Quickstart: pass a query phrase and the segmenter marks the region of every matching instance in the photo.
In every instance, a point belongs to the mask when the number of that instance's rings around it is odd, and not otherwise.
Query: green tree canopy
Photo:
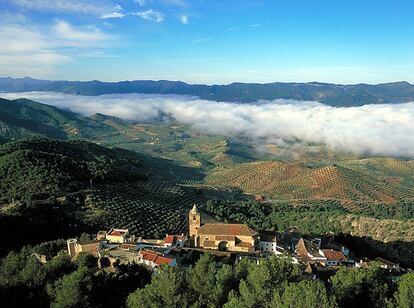
[[[144,308],[148,307],[152,308],[163,307],[184,307],[187,302],[185,295],[185,280],[182,269],[176,267],[162,266],[153,277],[152,282],[143,289],[138,289],[129,295],[127,301],[127,306],[131,308]]]
[[[398,290],[396,294],[396,300],[399,308],[413,308],[414,306],[414,273],[408,273],[404,275],[400,278]]]
[[[328,295],[326,289],[322,283],[317,281],[309,281],[305,280],[298,283],[293,283],[288,285],[281,295],[277,291],[271,305],[272,308],[295,308],[299,307],[318,308],[325,308],[336,307],[336,303]]]

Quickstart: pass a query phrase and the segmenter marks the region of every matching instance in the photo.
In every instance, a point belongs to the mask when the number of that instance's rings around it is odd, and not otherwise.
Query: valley
[[[362,157],[358,155],[321,150],[285,160],[280,155],[260,152],[257,147],[242,140],[205,134],[189,126],[171,122],[151,123],[136,123],[101,114],[86,117],[46,105],[23,99],[13,101],[1,100],[0,109],[1,136],[3,145],[0,149],[0,166],[2,202],[1,211],[2,226],[6,229],[8,225],[23,223],[29,213],[40,211],[46,207],[55,208],[61,212],[60,236],[73,236],[80,233],[116,225],[146,237],[159,238],[166,234],[186,232],[186,213],[193,204],[198,204],[208,219],[232,221],[251,224],[256,228],[282,231],[297,224],[305,234],[319,234],[332,231],[340,234],[366,237],[367,241],[410,243],[413,239],[411,233],[414,216],[414,164],[412,160],[382,157]],[[224,215],[211,209],[211,202],[218,202],[218,208],[224,205],[230,209],[242,202],[253,205],[261,204],[258,216],[255,221],[249,212],[241,216]],[[32,222],[40,237],[7,240],[11,247],[52,239],[38,220]],[[404,258],[405,262],[411,265],[411,258]],[[401,258],[393,252],[392,259]],[[388,255],[387,248],[381,253]]]

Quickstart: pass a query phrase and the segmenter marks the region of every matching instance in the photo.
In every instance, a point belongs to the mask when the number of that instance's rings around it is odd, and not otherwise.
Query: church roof
[[[258,234],[255,230],[252,229],[248,226],[244,224],[235,224],[213,223],[208,223],[201,226],[198,231],[198,234],[206,235],[227,236],[254,236]]]

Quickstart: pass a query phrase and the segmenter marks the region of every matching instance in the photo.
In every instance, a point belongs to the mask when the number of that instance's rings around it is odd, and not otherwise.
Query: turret
[[[193,246],[197,246],[197,242],[196,240],[198,232],[199,227],[200,229],[201,223],[201,218],[200,214],[197,209],[196,205],[194,204],[193,208],[191,210],[190,209],[188,221],[189,219],[189,234],[191,243]]]

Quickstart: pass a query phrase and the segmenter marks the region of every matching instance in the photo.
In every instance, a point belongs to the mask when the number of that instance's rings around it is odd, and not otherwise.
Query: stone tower
[[[189,235],[192,247],[193,246],[198,246],[197,239],[198,229],[200,228],[201,224],[201,218],[200,214],[197,210],[197,208],[195,204],[194,204],[193,208],[190,210],[188,219],[189,221]]]

